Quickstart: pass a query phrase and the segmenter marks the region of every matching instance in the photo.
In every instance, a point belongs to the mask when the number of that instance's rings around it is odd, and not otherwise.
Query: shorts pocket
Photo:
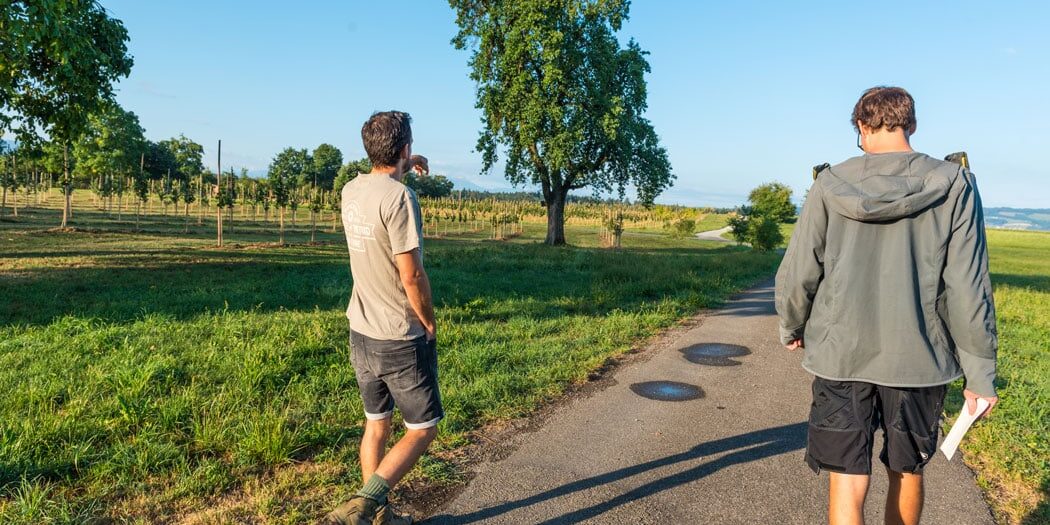
[[[853,408],[853,385],[843,382],[816,379],[813,385],[813,402],[811,406],[810,424],[819,428],[838,430],[855,429],[859,427],[857,418]]]
[[[896,431],[913,434],[918,440],[936,439],[938,432],[938,425],[943,409],[943,403],[946,391],[946,386],[918,388],[900,391],[898,402],[898,406],[891,425]]]

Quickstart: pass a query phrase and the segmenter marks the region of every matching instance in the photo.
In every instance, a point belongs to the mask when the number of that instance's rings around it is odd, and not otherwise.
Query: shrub
[[[759,213],[751,206],[742,206],[735,215],[728,220],[732,235],[738,242],[749,243],[755,250],[767,251],[775,248],[783,242],[783,235],[780,229],[780,222],[774,217]]]
[[[665,223],[665,228],[669,229],[672,236],[675,237],[687,237],[695,234],[696,222],[694,219],[678,218]]]

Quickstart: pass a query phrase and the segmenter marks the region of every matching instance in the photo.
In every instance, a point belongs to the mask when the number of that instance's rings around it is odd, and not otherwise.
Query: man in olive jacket
[[[805,461],[816,471],[830,471],[829,517],[832,524],[863,524],[863,507],[871,471],[874,432],[881,427],[885,438],[880,458],[888,470],[890,487],[886,504],[886,523],[918,524],[923,502],[922,470],[935,452],[946,384],[965,376],[967,409],[975,412],[978,397],[994,406],[997,338],[981,202],[973,175],[965,168],[913,151],[908,140],[916,128],[914,100],[904,89],[878,86],[864,92],[851,116],[864,154],[823,170],[812,185],[776,279],[776,301],[782,343],[790,349],[805,348],[803,366],[815,376]]]

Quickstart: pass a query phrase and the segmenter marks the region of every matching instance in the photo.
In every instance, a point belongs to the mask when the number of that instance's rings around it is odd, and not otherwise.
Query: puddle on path
[[[747,347],[738,345],[718,343],[705,343],[695,345],[679,350],[685,359],[693,363],[710,366],[736,366],[742,363],[730,358],[748,355],[752,353]]]
[[[646,398],[661,401],[684,401],[702,398],[704,395],[703,391],[699,387],[685,383],[670,381],[652,381],[631,384],[629,388],[636,394]]]

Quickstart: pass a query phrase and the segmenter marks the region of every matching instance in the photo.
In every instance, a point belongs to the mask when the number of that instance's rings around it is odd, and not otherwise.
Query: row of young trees
[[[470,69],[484,123],[477,144],[486,172],[496,166],[499,155],[505,156],[504,175],[513,183],[532,183],[541,187],[548,220],[547,243],[564,244],[565,205],[571,191],[586,188],[623,194],[628,187],[636,189],[639,201],[648,204],[674,181],[669,160],[651,123],[643,116],[647,108],[646,75],[650,70],[645,51],[632,39],[623,44],[617,34],[630,13],[628,0],[523,0],[512,2],[450,0],[459,30],[452,45],[471,52]],[[66,195],[65,217],[70,213],[69,197],[73,184],[68,164],[69,150],[89,125],[88,115],[104,115],[106,103],[113,103],[112,83],[129,75],[133,62],[127,51],[128,34],[124,25],[93,0],[71,2],[64,0],[9,0],[0,9],[0,24],[5,39],[0,49],[3,71],[0,81],[0,135],[11,131],[22,146],[43,137],[63,153],[61,185]]]
[[[68,161],[72,180],[71,188],[91,188],[99,207],[108,211],[115,209],[119,218],[125,207],[125,199],[135,203],[136,217],[140,216],[144,205],[154,198],[162,204],[164,215],[172,205],[177,215],[181,204],[188,229],[191,206],[197,203],[196,222],[202,224],[206,206],[210,204],[225,210],[232,221],[233,205],[238,202],[246,209],[251,208],[254,216],[261,209],[266,219],[273,208],[279,216],[282,242],[285,210],[291,209],[294,224],[295,212],[302,206],[309,207],[312,226],[316,226],[317,216],[322,210],[339,211],[339,189],[359,173],[371,171],[367,158],[343,163],[342,151],[329,144],[322,144],[313,150],[288,148],[278,153],[269,167],[267,177],[260,179],[249,177],[247,169],[241,168],[239,174],[231,168],[219,177],[203,165],[203,146],[183,136],[155,142],[146,139],[135,115],[110,104],[102,115],[91,115],[85,132],[74,144],[68,160],[64,150],[51,142],[38,141],[14,148],[0,142],[0,185],[3,189],[0,216],[6,212],[8,194],[24,190],[27,195],[46,193],[54,185],[54,171]],[[454,184],[445,177],[408,175],[404,181],[424,197],[444,197],[451,193]]]

